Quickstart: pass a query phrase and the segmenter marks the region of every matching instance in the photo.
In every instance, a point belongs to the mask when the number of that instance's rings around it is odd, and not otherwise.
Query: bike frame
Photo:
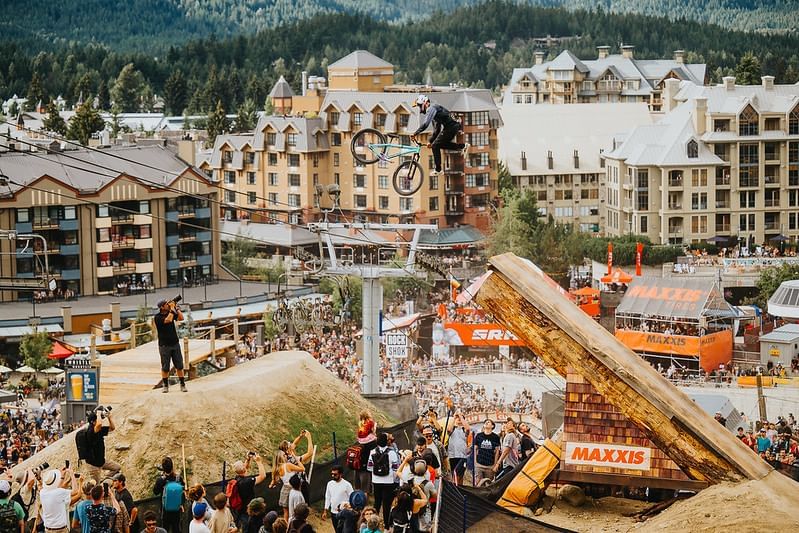
[[[420,154],[421,149],[420,145],[416,147],[398,144],[387,143],[385,144],[368,144],[367,146],[375,155],[379,160],[388,161],[388,160],[408,155],[412,155],[416,156]],[[392,148],[395,152],[391,153]]]

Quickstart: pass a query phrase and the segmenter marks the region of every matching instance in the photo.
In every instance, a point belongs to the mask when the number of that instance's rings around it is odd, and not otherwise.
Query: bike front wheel
[[[354,135],[351,141],[351,152],[355,160],[363,164],[372,164],[378,161],[386,153],[386,136],[381,132],[372,128],[364,128]]]
[[[416,160],[408,160],[399,165],[393,175],[393,186],[396,192],[403,196],[410,196],[417,192],[422,186],[424,179],[424,174],[421,166]]]

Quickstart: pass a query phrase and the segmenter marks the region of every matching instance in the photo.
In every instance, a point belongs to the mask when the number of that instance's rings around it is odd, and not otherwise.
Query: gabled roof
[[[742,111],[747,104],[752,104],[758,113],[775,113],[784,114],[790,112],[795,106],[799,105],[799,84],[775,84],[772,89],[767,89],[761,85],[742,86],[737,84],[732,90],[726,88],[722,85],[710,86],[705,86],[690,82],[683,82],[675,98],[678,101],[684,102],[699,96],[707,98],[708,112],[712,114],[725,114],[736,115]]]
[[[477,245],[485,240],[485,235],[475,228],[467,225],[458,227],[440,229],[435,231],[431,230],[422,230],[419,239],[419,246],[424,248],[449,247],[456,245]]]
[[[282,74],[279,79],[275,84],[269,94],[269,98],[289,98],[294,96],[294,93],[290,86]]]
[[[329,65],[327,69],[350,69],[373,68],[393,68],[393,65],[369,52],[364,50],[357,50]]]
[[[276,142],[275,149],[283,150],[285,146],[285,131],[291,127],[297,134],[296,145],[292,148],[298,152],[311,152],[329,149],[329,143],[326,135],[317,135],[318,131],[323,130],[323,119],[319,117],[308,118],[300,117],[262,116],[259,120],[253,135],[252,147],[257,151],[267,150],[265,131],[269,126],[276,131]]]
[[[555,59],[548,63],[548,69],[559,70],[571,70],[575,69],[581,72],[586,73],[591,70],[569,50],[563,50]]]

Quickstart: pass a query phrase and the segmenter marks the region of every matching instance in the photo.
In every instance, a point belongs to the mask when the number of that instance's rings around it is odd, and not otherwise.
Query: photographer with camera
[[[225,489],[230,509],[235,513],[237,522],[243,531],[247,529],[250,517],[247,513],[247,506],[254,497],[255,493],[255,486],[263,482],[266,478],[266,469],[262,457],[252,450],[248,453],[245,461],[236,461],[233,466],[235,473],[235,477],[228,482]],[[246,475],[254,459],[259,471],[257,475]]]
[[[49,470],[42,477],[42,487],[39,495],[40,505],[39,513],[46,533],[69,533],[70,524],[68,512],[69,507],[80,499],[79,480],[74,479],[72,470],[67,466],[59,470]]]
[[[116,430],[111,414],[111,407],[98,406],[94,411],[88,413],[87,418],[88,425],[85,436],[85,449],[81,450],[82,443],[78,448],[79,457],[87,462],[88,470],[88,475],[98,483],[104,478],[103,470],[108,472],[107,477],[112,477],[121,470],[121,466],[117,462],[106,460],[104,439],[110,432]],[[81,442],[76,435],[76,443]]]
[[[181,392],[188,392],[185,383],[183,358],[177,333],[175,321],[181,321],[185,318],[177,304],[181,299],[180,294],[171,300],[160,300],[157,305],[160,311],[153,317],[157,331],[159,350],[161,362],[161,375],[163,382],[163,393],[168,393],[169,387],[170,363],[175,367],[180,383]]]

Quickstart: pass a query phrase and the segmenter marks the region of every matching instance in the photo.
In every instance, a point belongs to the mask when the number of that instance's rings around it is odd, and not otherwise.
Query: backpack
[[[183,485],[176,480],[170,480],[166,482],[163,490],[162,499],[162,507],[164,511],[173,512],[179,511],[183,501]]]
[[[389,454],[390,448],[387,448],[382,451],[377,447],[374,452],[373,465],[373,474],[379,476],[386,476],[390,473]]]
[[[393,533],[410,533],[412,530],[411,517],[412,519],[412,513],[408,512],[406,516],[394,516],[392,519],[393,530],[392,528]],[[404,522],[401,521],[404,519]]]
[[[228,482],[225,489],[225,493],[228,499],[228,503],[231,509],[238,513],[242,512],[243,505],[243,501],[239,493],[238,486],[238,480],[234,478],[229,481]]]
[[[9,532],[18,530],[19,526],[19,520],[17,517],[13,501],[9,501],[5,504],[0,505],[0,531],[7,531]]]
[[[347,448],[345,456],[345,463],[348,468],[352,470],[359,471],[362,469],[362,448],[363,448],[360,444],[356,444]]]
[[[93,459],[93,456],[90,443],[89,441],[88,430],[90,426],[87,426],[77,432],[75,436],[76,447],[78,452],[78,456],[79,460],[83,460],[90,463]]]

